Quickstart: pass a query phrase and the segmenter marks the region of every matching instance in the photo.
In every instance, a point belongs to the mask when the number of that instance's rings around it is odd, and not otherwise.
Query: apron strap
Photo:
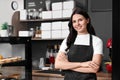
[[[92,46],[92,35],[90,33],[90,46]]]

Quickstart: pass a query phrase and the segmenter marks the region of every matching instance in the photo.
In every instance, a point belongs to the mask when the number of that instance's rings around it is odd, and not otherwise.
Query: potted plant
[[[8,37],[8,23],[6,22],[2,24],[0,32],[0,36],[3,37]]]

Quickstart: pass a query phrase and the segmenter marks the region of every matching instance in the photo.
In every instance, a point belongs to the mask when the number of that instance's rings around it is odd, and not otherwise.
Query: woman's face
[[[89,23],[89,19],[87,19],[83,16],[79,14],[74,14],[72,18],[73,27],[77,32],[79,34],[87,34],[88,33],[87,28],[87,24]]]

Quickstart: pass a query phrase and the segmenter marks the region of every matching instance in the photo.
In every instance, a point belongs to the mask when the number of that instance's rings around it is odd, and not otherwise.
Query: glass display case
[[[1,71],[4,67],[8,67],[8,71],[10,71],[9,66],[10,68],[12,67],[16,67],[12,69],[14,70],[11,70],[12,73],[13,71],[13,73],[10,75],[14,76],[12,74],[16,75],[18,78],[18,74],[15,73],[14,72],[16,70],[14,69],[18,67],[18,70],[21,66],[23,69],[22,69],[24,73],[19,74],[19,80],[32,80],[32,60],[31,56],[32,58],[31,51],[31,37],[0,37],[0,45],[8,43],[9,44],[12,46],[12,49],[14,53],[10,53],[13,54],[9,57],[4,57],[0,59]],[[15,50],[14,50],[16,46],[21,46],[23,49],[24,50],[23,53],[19,52],[21,50],[17,50],[16,49],[16,53]],[[7,74],[2,75],[2,72],[1,75],[2,76],[6,77],[5,76],[3,76]],[[20,72],[18,71],[20,70],[16,71],[16,72]],[[20,49],[22,48],[17,48]],[[5,48],[4,50],[6,50]],[[18,80],[17,78],[16,80]],[[18,51],[18,54],[17,52]],[[6,70],[7,72],[7,69]],[[8,79],[8,76],[7,77]]]

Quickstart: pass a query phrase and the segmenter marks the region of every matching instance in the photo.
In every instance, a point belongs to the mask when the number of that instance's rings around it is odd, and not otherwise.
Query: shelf
[[[24,44],[30,40],[31,40],[31,37],[0,37],[0,43],[4,43],[17,44]]]
[[[29,20],[22,20],[19,22],[49,22],[54,21],[52,22],[57,21],[67,21],[71,18],[68,17],[66,18],[61,18],[49,19],[37,19],[33,20],[35,19]]]
[[[42,40],[40,41],[45,40],[63,40],[65,38],[52,38],[54,39],[50,38],[46,39],[35,38],[30,39],[34,41],[37,40]]]
[[[0,37],[0,43],[9,43],[10,39],[7,37]]]
[[[57,74],[64,75],[64,72],[63,71],[55,70],[43,70],[39,71],[36,71],[36,73],[46,73],[53,74]]]
[[[19,61],[7,63],[2,64],[2,66],[25,66],[26,62],[25,60],[21,60]]]

